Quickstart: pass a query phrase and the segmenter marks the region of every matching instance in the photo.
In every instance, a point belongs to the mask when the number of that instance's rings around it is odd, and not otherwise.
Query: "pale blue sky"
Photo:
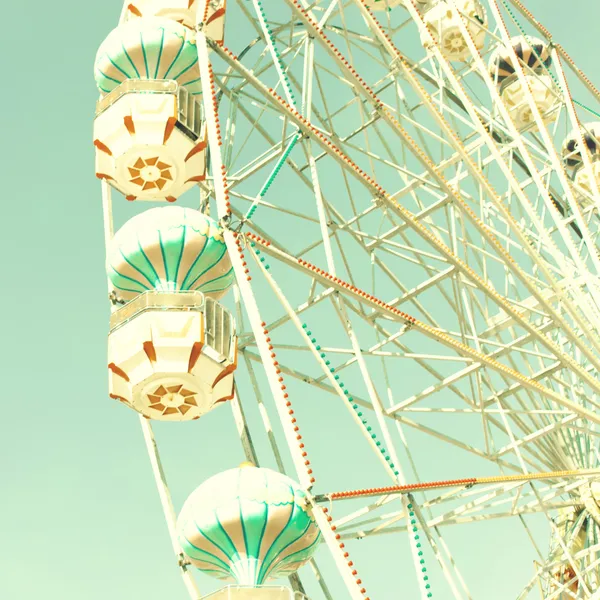
[[[5,397],[0,422],[0,466],[2,493],[0,500],[0,594],[1,600],[183,600],[186,596],[176,570],[136,415],[108,399],[106,369],[107,307],[100,188],[94,176],[92,126],[96,93],[93,78],[93,61],[98,45],[115,25],[121,7],[118,0],[82,4],[71,0],[59,2],[5,2],[5,31],[0,41],[5,65],[18,56],[21,71],[8,69],[0,102],[2,125],[2,169],[6,186],[3,195],[1,248],[5,275],[2,297],[2,343],[0,350]],[[159,441],[165,441],[167,467],[172,477],[175,502],[179,508],[186,495],[210,473],[227,469],[243,460],[228,408],[210,414],[202,423],[159,430]],[[600,4],[592,0],[525,0],[527,4],[596,83],[600,84],[596,41]],[[499,541],[499,557],[510,554],[509,538]],[[384,593],[378,600],[392,599]]]

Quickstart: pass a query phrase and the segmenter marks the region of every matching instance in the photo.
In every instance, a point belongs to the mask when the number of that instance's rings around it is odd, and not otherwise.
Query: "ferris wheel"
[[[191,599],[274,600],[537,598],[548,600],[595,598],[600,587],[600,378],[600,92],[519,0],[133,0],[98,50],[94,73],[100,94],[94,124],[97,178],[101,179],[111,316],[108,350],[109,396],[139,413],[178,568]],[[183,507],[174,507],[152,429],[153,422],[199,420],[210,411],[230,410],[238,431],[242,465],[190,484],[190,497]],[[124,223],[113,222],[113,203],[133,203],[136,214]],[[216,592],[205,592],[201,572],[230,582]]]

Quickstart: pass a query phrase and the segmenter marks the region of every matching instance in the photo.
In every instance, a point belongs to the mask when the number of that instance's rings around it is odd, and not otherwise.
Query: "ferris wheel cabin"
[[[203,121],[201,106],[197,99],[201,94],[201,88],[194,32],[180,23],[165,17],[150,16],[125,21],[110,33],[98,50],[95,65],[95,75],[97,86],[102,95],[97,105],[94,127],[94,144],[96,148],[96,176],[105,180],[129,200],[160,200],[172,202],[205,178],[206,164],[206,127]]]
[[[230,313],[216,301],[199,292],[170,292],[150,291],[142,294],[112,314],[108,345],[109,375],[109,395],[151,419],[173,421],[193,420],[208,412],[217,404],[233,398],[233,378],[237,363],[237,340],[234,321]]]
[[[186,89],[169,80],[126,80],[98,103],[97,114],[94,125],[94,141],[96,148],[96,173],[99,178],[103,178],[129,200],[160,200],[172,202],[205,178],[206,164],[206,125],[202,122],[200,105]]]
[[[506,46],[500,44],[492,54],[489,64],[489,72],[497,87],[503,102],[507,109],[509,115],[519,130],[534,124],[534,114],[528,98],[529,94],[544,121],[549,121],[555,114],[560,104],[559,94],[548,69],[553,65],[549,45],[545,42],[532,37],[517,36],[510,39],[510,45]],[[524,80],[519,77],[518,68],[514,65],[517,61],[524,73]]]
[[[563,163],[571,175],[577,189],[579,188],[578,200],[585,206],[590,204],[589,198],[593,191],[592,176],[596,183],[596,186],[600,186],[600,122],[592,122],[582,126],[580,135],[574,130],[566,138],[562,148]],[[591,162],[591,178],[589,170],[585,166],[582,154],[584,150],[580,146],[580,139],[582,138]]]
[[[233,398],[233,376],[237,363],[237,340],[234,321],[230,313],[218,301],[227,291],[233,281],[233,272],[220,226],[212,219],[198,210],[167,206],[147,210],[130,219],[115,235],[108,250],[107,273],[115,295],[127,303],[112,314],[108,346],[109,394],[149,418],[173,421],[192,420],[207,412],[217,403]]]
[[[417,9],[421,13],[429,34],[433,37],[433,43],[440,46],[441,53],[447,60],[460,62],[468,60],[472,56],[460,26],[462,20],[477,49],[481,50],[485,45],[487,16],[484,8],[479,0],[456,0],[457,11],[455,7],[445,0],[416,0]],[[399,6],[409,7],[405,0],[366,0],[367,6],[375,11],[390,10]],[[423,31],[421,35],[421,41],[424,47],[431,51],[433,47],[431,40],[427,32]]]
[[[477,49],[480,50],[485,46],[487,16],[483,5],[477,0],[457,0],[456,4],[458,11],[449,3],[444,0],[432,2],[425,6],[426,11],[423,18],[426,25],[436,44],[440,46],[441,53],[447,60],[461,62],[469,60],[471,53],[466,39],[461,28],[461,22],[465,26]],[[429,38],[424,31],[421,36],[421,40],[425,48],[431,50]]]
[[[206,599],[216,600],[305,600],[304,595],[292,593],[287,587],[269,587],[268,582],[294,574],[313,557],[321,541],[321,532],[316,522],[305,490],[295,481],[281,473],[249,463],[244,463],[238,467],[213,475],[194,490],[184,504],[177,521],[178,542],[187,561],[201,571],[219,579],[235,580],[237,585],[223,589]]]

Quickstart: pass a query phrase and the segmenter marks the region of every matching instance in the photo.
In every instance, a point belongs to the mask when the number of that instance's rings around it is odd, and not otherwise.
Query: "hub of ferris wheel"
[[[193,421],[235,397],[234,378],[238,362],[238,339],[233,315],[220,302],[234,282],[235,274],[225,240],[226,228],[206,212],[175,205],[180,196],[208,180],[210,148],[196,42],[198,30],[215,45],[223,45],[227,9],[226,0],[135,0],[125,5],[122,20],[99,47],[94,74],[100,94],[94,124],[97,177],[141,209],[108,242],[106,267],[113,304],[108,341],[109,395],[148,420]],[[249,464],[215,475],[192,493],[181,512],[176,530],[184,562],[219,578],[234,580],[237,584],[205,597],[215,600],[288,600],[305,596],[284,586],[267,586],[269,579],[292,575],[312,558],[322,538],[322,525],[313,513],[308,490],[280,473]],[[530,131],[537,126],[530,98],[545,123],[552,121],[561,106],[559,87],[552,73],[552,45],[538,38],[519,35],[506,42],[495,41],[487,66],[502,106],[519,131]],[[479,0],[363,0],[376,13],[407,8],[420,11],[424,23],[420,39],[425,52],[438,52],[452,64],[469,63],[474,52],[489,44],[487,11]],[[557,598],[552,586],[575,598],[583,597],[573,562],[564,559],[565,550],[575,559],[600,540],[600,489],[595,482],[584,488],[578,506],[561,509],[555,520],[556,535],[550,551],[550,597]],[[583,207],[589,206],[593,188],[600,184],[600,122],[591,122],[568,134],[560,155]],[[584,168],[584,152],[591,158],[592,169]],[[143,210],[147,201],[167,204]],[[499,108],[495,100],[490,101],[490,113]]]

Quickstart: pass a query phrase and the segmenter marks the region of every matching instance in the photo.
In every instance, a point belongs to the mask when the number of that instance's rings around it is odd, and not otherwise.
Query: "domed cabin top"
[[[241,585],[260,586],[266,581],[294,573],[311,558],[319,545],[320,533],[308,506],[305,493],[298,484],[283,474],[264,468],[249,466],[229,470],[215,475],[198,487],[187,500],[178,519],[177,527],[180,542],[184,553],[197,568],[220,579],[234,579]]]
[[[485,47],[487,17],[485,9],[479,0],[455,0],[455,4],[450,4],[445,0],[439,0],[423,7],[424,19],[427,29],[421,30],[421,42],[426,49],[431,52],[434,48],[428,32],[442,54],[448,61],[465,62],[471,60],[472,56],[470,48],[462,30],[463,24],[468,32],[468,36],[479,51]]]
[[[127,79],[158,80],[173,80],[193,95],[201,95],[201,86],[195,36],[195,32],[172,19],[157,17],[146,17],[127,21],[113,30],[99,47],[95,62],[95,77],[97,86],[101,93],[108,94]]]
[[[115,235],[108,249],[107,274],[117,294],[125,300],[130,300],[147,290],[170,291],[199,291],[217,300],[225,294],[233,282],[234,275],[220,225],[211,218],[197,210],[173,206],[149,209],[130,219]]]
[[[540,76],[552,65],[549,43],[530,36],[517,36],[510,39],[512,49],[520,61],[526,75],[531,74],[531,70]],[[513,81],[516,76],[516,69],[511,49],[499,44],[489,60],[489,71],[496,84],[501,88]]]
[[[563,144],[562,151],[563,164],[574,171],[578,171],[583,166],[583,160],[576,130],[573,130],[566,138]],[[600,122],[591,122],[581,126],[581,133],[586,147],[591,155],[592,161],[600,160]]]

